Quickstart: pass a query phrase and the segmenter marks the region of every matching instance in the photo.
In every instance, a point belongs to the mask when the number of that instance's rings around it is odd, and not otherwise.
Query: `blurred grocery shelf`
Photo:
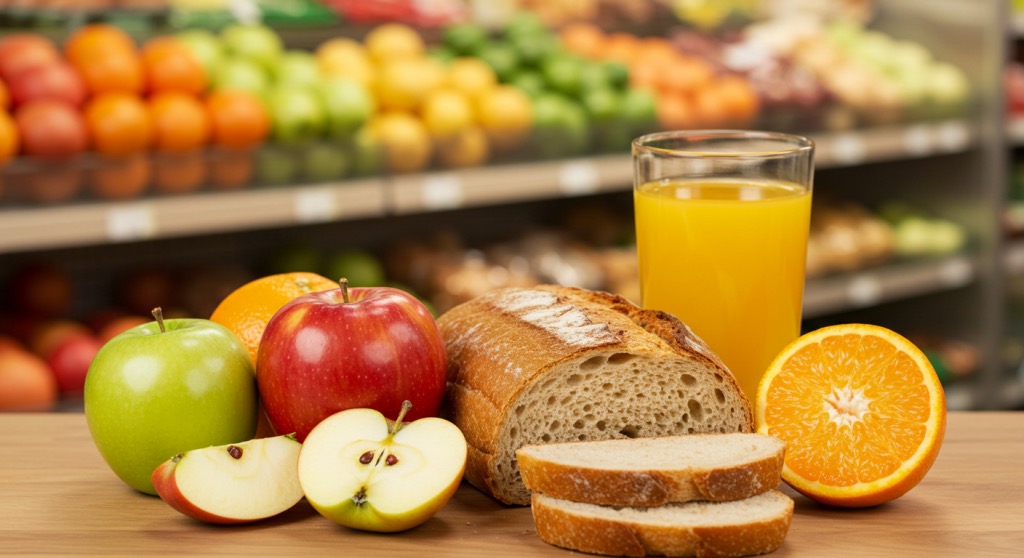
[[[632,179],[632,166],[629,154],[474,167],[465,169],[225,192],[214,192],[113,202],[87,202],[62,205],[0,208],[0,253],[249,230],[397,214],[408,214],[629,190]],[[830,168],[962,152],[972,147],[977,139],[969,121],[953,120],[811,135],[818,146],[817,167]]]

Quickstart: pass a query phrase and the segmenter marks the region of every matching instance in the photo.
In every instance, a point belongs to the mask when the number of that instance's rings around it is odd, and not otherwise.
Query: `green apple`
[[[346,175],[350,167],[350,155],[347,147],[339,144],[321,143],[314,143],[303,150],[302,157],[304,175],[307,180],[314,182],[319,182],[339,179]]]
[[[281,39],[271,28],[256,24],[238,24],[227,25],[221,32],[221,40],[226,50],[235,56],[248,59],[260,65],[266,72],[273,72],[283,52],[283,45]]]
[[[306,144],[322,136],[326,123],[325,111],[319,95],[318,96],[312,88],[282,84],[271,92],[268,98],[268,105],[272,122],[272,136],[275,141],[284,145],[299,145]]]
[[[367,126],[363,126],[355,132],[352,139],[353,163],[353,176],[370,176],[380,174],[385,167],[385,152],[384,147]]]
[[[221,61],[217,73],[213,75],[213,89],[220,90],[239,90],[251,93],[265,100],[271,85],[269,74],[259,65],[248,60],[232,57],[228,57]]]
[[[466,440],[457,426],[441,418],[425,417],[404,425],[401,421],[411,405],[406,400],[399,416],[393,424],[375,409],[359,408],[342,411],[328,417],[315,426],[305,439],[298,460],[299,482],[308,501],[319,513],[341,525],[357,529],[381,532],[395,532],[410,529],[426,521],[445,505],[455,493],[464,473],[467,454]]]
[[[300,169],[298,158],[291,150],[269,147],[265,147],[259,151],[256,161],[255,175],[262,185],[276,185],[292,183],[297,177]]]
[[[322,75],[316,58],[312,53],[298,50],[289,50],[283,54],[274,71],[276,83],[302,87],[318,87],[322,80]]]
[[[197,28],[183,31],[177,34],[177,39],[188,48],[204,68],[206,75],[212,78],[218,75],[221,64],[225,58],[225,52],[222,44],[215,34],[208,30]]]
[[[185,515],[206,522],[220,524],[236,524],[256,521],[277,515],[291,508],[302,499],[303,493],[297,477],[297,463],[301,445],[293,435],[282,435],[225,445],[207,447],[177,454],[163,463],[153,472],[152,481],[159,496],[173,508]]]
[[[246,349],[234,334],[220,324],[204,319],[164,319],[154,310],[157,320],[130,329],[114,337],[102,347],[90,365],[84,388],[84,410],[91,436],[101,455],[117,476],[134,489],[149,494],[156,494],[151,478],[154,470],[171,456],[198,448],[239,442],[253,438],[257,424],[257,391],[253,365]]]
[[[376,109],[376,104],[373,97],[365,87],[354,80],[342,77],[333,77],[325,80],[318,90],[321,96],[327,119],[327,132],[330,137],[336,139],[348,139],[367,122]]]
[[[354,287],[375,287],[384,285],[386,280],[384,268],[379,260],[371,254],[362,250],[351,249],[337,252],[329,256],[326,262],[324,276],[336,280],[343,277],[348,279],[348,284]]]

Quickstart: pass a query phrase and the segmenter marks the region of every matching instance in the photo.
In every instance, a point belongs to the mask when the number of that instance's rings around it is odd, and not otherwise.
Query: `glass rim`
[[[677,130],[656,132],[640,136],[631,141],[634,153],[640,152],[667,157],[687,158],[692,157],[707,158],[711,157],[728,158],[766,158],[792,156],[800,156],[813,151],[816,144],[810,138],[801,135],[781,132],[749,130],[707,129],[705,130]],[[700,143],[720,139],[778,141],[780,148],[776,150],[738,151],[720,151],[702,150],[697,147]],[[672,139],[680,139],[692,144],[693,148],[675,147],[659,147],[653,143]]]

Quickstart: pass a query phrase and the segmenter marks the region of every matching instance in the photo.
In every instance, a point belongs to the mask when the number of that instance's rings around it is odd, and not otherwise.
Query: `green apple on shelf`
[[[253,365],[246,349],[234,334],[219,324],[205,319],[163,319],[160,309],[154,311],[156,320],[130,329],[114,337],[100,349],[89,368],[84,387],[84,411],[90,434],[102,457],[121,480],[140,492],[156,495],[151,477],[154,470],[171,456],[198,448],[240,442],[253,438],[257,423],[257,393]]]
[[[161,464],[152,474],[152,481],[158,495],[173,508],[185,515],[201,521],[220,524],[236,524],[256,521],[277,515],[291,508],[302,499],[303,493],[297,477],[297,465],[301,445],[291,434],[273,437],[255,439],[240,443],[208,447],[180,453]]]
[[[307,500],[320,513],[338,524],[356,529],[380,532],[399,532],[418,526],[438,512],[453,496],[463,476],[467,453],[466,440],[457,426],[441,418],[427,417],[403,425],[403,419],[411,404],[407,400],[394,423],[375,410],[363,408],[342,411],[329,417],[316,426],[305,440],[299,457],[298,477]]]

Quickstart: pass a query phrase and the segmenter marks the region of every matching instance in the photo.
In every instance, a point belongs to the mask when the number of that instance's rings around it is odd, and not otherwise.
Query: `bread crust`
[[[533,495],[532,512],[538,535],[547,543],[564,548],[583,552],[613,556],[628,556],[637,557],[651,555],[706,558],[717,557],[739,557],[770,553],[779,548],[787,535],[793,514],[793,501],[783,494],[773,491],[778,496],[788,501],[788,506],[780,513],[766,520],[746,523],[705,526],[692,526],[684,524],[651,525],[624,519],[616,519],[577,514],[559,507],[557,502],[537,493]]]
[[[644,470],[616,470],[550,461],[531,453],[528,445],[516,451],[523,480],[528,489],[558,499],[612,506],[650,507],[696,500],[715,501],[727,501],[744,499],[775,488],[780,484],[785,448],[784,444],[779,444],[778,451],[760,458],[723,466],[696,469],[680,462],[677,468],[663,468]],[[692,436],[718,436],[715,434],[696,434]]]
[[[642,310],[623,298],[611,294],[570,287],[543,285],[529,289],[509,288],[496,290],[453,308],[438,318],[448,357],[448,379],[443,415],[462,429],[470,448],[465,477],[470,483],[503,502],[523,505],[528,504],[528,495],[514,496],[498,480],[501,461],[498,457],[503,425],[518,397],[560,364],[594,354],[612,352],[662,359],[684,359],[712,370],[723,386],[740,401],[741,424],[737,431],[752,432],[754,427],[752,408],[732,375],[718,357],[683,323],[669,314]],[[531,316],[542,313],[530,301],[541,303],[552,310],[567,309],[568,313],[551,319],[566,321],[569,313],[575,320],[565,332]]]

